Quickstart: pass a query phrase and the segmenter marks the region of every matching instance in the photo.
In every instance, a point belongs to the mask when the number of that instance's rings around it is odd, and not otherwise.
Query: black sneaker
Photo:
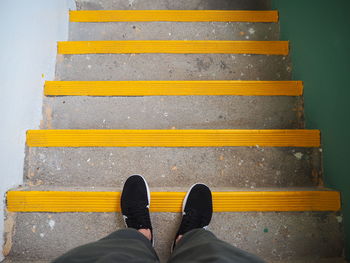
[[[173,244],[172,249],[173,250],[176,244],[176,240],[179,235],[183,235],[188,232],[194,229],[198,228],[202,228],[206,229],[209,224],[211,220],[213,211],[212,204],[212,197],[210,189],[206,185],[202,184],[195,184],[190,188],[185,197],[183,202],[182,211],[183,215],[181,223]]]
[[[149,210],[150,202],[150,193],[148,185],[146,181],[142,176],[138,175],[131,175],[126,181],[124,185],[121,197],[121,209],[123,217],[125,223],[128,228],[141,229],[151,229],[152,238],[151,242],[153,245],[153,236],[152,227],[151,223]]]

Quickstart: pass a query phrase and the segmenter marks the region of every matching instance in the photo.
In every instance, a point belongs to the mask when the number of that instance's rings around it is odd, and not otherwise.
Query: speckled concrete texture
[[[175,1],[171,0],[97,0],[76,0],[77,10],[101,10],[105,9],[110,10],[116,9],[121,10],[131,10],[135,9],[146,10],[159,9],[182,10],[206,10],[204,9],[213,10],[236,10],[234,9],[243,10],[259,10],[270,9],[271,5],[269,0],[198,0],[179,0]]]
[[[265,188],[284,190],[309,187],[316,189],[323,186],[322,175],[322,149],[316,148],[257,147],[167,148],[148,147],[128,148],[27,148],[24,174],[27,190],[65,190],[96,191],[107,188],[111,191],[120,191],[127,177],[132,174],[143,174],[153,191],[183,191],[196,182],[205,183],[217,191],[261,190]],[[44,97],[42,129],[285,129],[304,128],[303,107],[303,97],[213,96],[95,97],[66,97]],[[292,76],[292,64],[289,56],[273,56],[242,54],[90,54],[86,55],[57,55],[56,80],[290,80]],[[269,262],[320,263],[342,262],[343,249],[342,214],[332,212],[248,212],[242,213],[215,213],[209,229],[220,238],[238,247],[259,255]],[[116,230],[125,227],[120,214],[110,213],[10,213],[9,217],[13,218],[12,238],[8,244],[11,249],[7,262],[46,262],[79,245],[97,240]],[[139,23],[70,23],[69,40],[111,40],[174,39],[257,40],[279,40],[279,24],[267,23],[173,23],[166,22]],[[258,0],[77,0],[77,8],[86,10],[119,9],[238,9],[254,10],[269,9],[269,1]],[[151,213],[157,249],[163,263],[168,258],[171,244],[180,222],[180,213]]]
[[[244,54],[89,54],[87,55],[58,55],[56,67],[56,79],[59,80],[153,80],[290,80],[292,68],[290,64],[290,57],[273,55],[273,56]]]
[[[218,22],[150,22],[146,23],[138,22],[127,22],[123,23],[70,23],[70,31],[69,40],[73,41],[96,40],[279,40],[279,23],[244,23],[228,22],[226,23]]]
[[[45,111],[42,128],[67,129],[190,129],[291,129],[304,127],[301,99],[297,97],[277,96],[164,96],[130,97],[96,97],[66,96],[64,97],[48,97],[44,99]]]
[[[212,187],[243,187],[247,188],[264,187],[271,187],[316,186],[321,184],[320,153],[319,149],[299,148],[250,147],[196,148],[151,148],[147,147],[131,148],[30,148],[27,157],[26,179],[28,184],[33,185],[68,186],[121,187],[126,178],[132,174],[141,174],[145,176],[152,187],[189,186],[199,181],[207,184]]]
[[[258,213],[218,213],[214,214],[210,229],[220,238],[238,247],[259,255],[267,260],[283,260],[313,258],[329,258],[342,256],[341,226],[338,215],[334,213],[315,213],[310,212],[298,213]],[[117,229],[124,227],[121,216],[113,213],[59,213],[55,214],[49,213],[18,213],[13,246],[10,256],[18,258],[33,259],[51,259],[58,256],[66,251],[79,245],[97,240]],[[155,234],[156,249],[163,262],[169,255],[172,242],[181,218],[180,214],[174,213],[153,213],[151,216]]]

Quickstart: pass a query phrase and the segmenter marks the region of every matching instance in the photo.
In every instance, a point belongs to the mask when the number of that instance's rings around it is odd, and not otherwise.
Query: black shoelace
[[[132,207],[132,209],[126,209],[126,213],[125,214],[127,217],[126,222],[128,226],[137,229],[151,229],[151,224],[148,207],[147,208],[143,206],[141,207]]]
[[[181,235],[193,229],[197,228],[201,228],[205,226],[204,219],[202,215],[199,215],[197,211],[195,210],[190,210],[184,215],[182,221],[179,231],[178,235]]]

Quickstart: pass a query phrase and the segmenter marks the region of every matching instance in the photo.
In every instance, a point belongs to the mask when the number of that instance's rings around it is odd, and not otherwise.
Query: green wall
[[[322,134],[324,177],[326,186],[340,190],[342,194],[342,203],[347,243],[347,258],[350,259],[350,171],[349,167],[350,161],[350,79],[350,0],[335,0],[331,1],[321,0],[272,0],[272,7],[279,10],[281,27],[281,39],[291,41],[293,69],[293,78],[297,80],[303,80],[305,85],[304,97],[305,101],[305,115],[307,128],[316,128],[321,130]]]

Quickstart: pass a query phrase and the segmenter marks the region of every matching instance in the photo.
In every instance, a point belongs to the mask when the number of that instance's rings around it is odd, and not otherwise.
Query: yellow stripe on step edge
[[[340,210],[340,196],[339,192],[333,191],[318,191],[253,191],[231,192],[213,192],[213,207],[215,212],[271,211],[336,211]],[[52,191],[9,191],[7,194],[7,210],[15,212],[120,212],[120,192],[74,192]],[[150,208],[152,212],[180,212],[183,198],[186,194],[183,192],[151,192],[151,206]]]
[[[44,95],[49,96],[167,96],[172,95],[176,96],[195,95],[230,95],[253,96],[298,96],[302,95],[303,89],[303,81],[243,81],[223,80],[221,81],[45,81]]]
[[[208,10],[84,10],[80,11],[70,11],[70,22],[144,22],[159,21],[182,22],[278,22],[278,11],[273,10],[269,11],[256,11]]]
[[[68,41],[58,42],[58,54],[89,54],[93,53],[98,54],[121,53],[224,53],[228,54],[232,53],[243,54],[254,54],[277,55],[287,55],[289,51],[289,45],[288,41],[245,41],[203,40],[124,40],[120,41]]]
[[[27,145],[30,147],[212,147],[235,146],[254,146],[291,147],[320,147],[320,134],[319,130],[241,130],[232,130],[226,129],[212,130],[208,129],[202,130],[101,130],[51,130],[27,130]]]

